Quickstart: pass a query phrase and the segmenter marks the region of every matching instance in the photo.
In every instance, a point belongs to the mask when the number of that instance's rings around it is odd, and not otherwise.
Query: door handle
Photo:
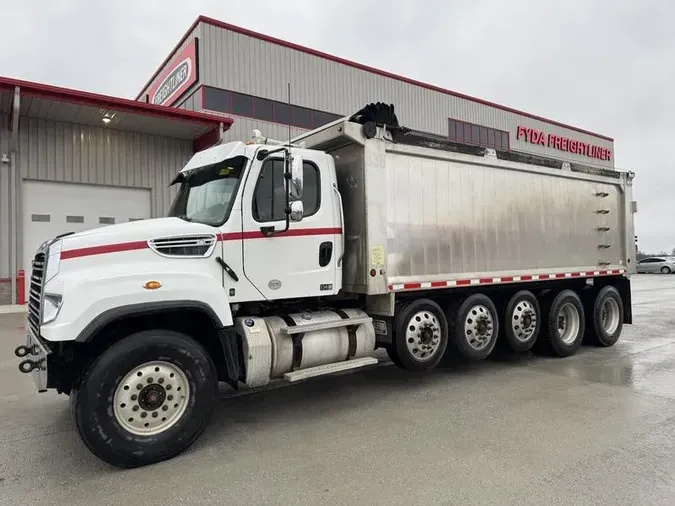
[[[329,241],[330,242],[324,242],[320,244],[319,249],[319,263],[320,267],[325,267],[330,263],[332,256],[333,247],[333,243]]]

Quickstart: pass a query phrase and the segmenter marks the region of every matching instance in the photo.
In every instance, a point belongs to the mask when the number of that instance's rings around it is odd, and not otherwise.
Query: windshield
[[[247,161],[246,157],[240,156],[214,164],[194,169],[186,173],[180,173],[171,184],[181,183],[181,187],[169,211],[169,216],[216,226],[223,224],[228,219],[241,177]]]

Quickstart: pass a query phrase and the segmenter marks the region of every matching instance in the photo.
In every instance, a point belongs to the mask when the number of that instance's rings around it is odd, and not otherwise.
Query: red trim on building
[[[457,92],[434,85],[426,83],[372,67],[280,39],[211,18],[206,16],[200,15],[191,26],[171,52],[160,65],[157,70],[143,87],[141,93],[137,94],[136,101],[142,96],[144,91],[164,68],[184,41],[189,37],[200,22],[224,29],[270,43],[291,49],[371,73],[434,91],[498,109],[592,136],[612,142],[613,138],[559,122],[529,113]]]
[[[11,279],[9,278],[0,278],[0,284],[7,284],[11,283]]]
[[[0,76],[0,90],[13,90],[15,86],[20,86],[21,94],[94,107],[110,109],[118,111],[185,121],[218,127],[223,124],[229,128],[234,122],[232,118],[192,111],[155,105],[143,102],[82,91],[4,77]]]

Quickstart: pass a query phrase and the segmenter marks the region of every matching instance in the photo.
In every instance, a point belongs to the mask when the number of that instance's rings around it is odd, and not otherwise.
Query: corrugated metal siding
[[[197,82],[188,91],[185,98],[176,106],[179,109],[194,111],[199,111],[202,107],[202,101],[201,86],[199,82]]]
[[[203,23],[199,23],[195,28],[185,39],[176,50],[168,61],[160,69],[155,76],[143,89],[139,96],[142,101],[145,101],[144,94],[148,91],[161,75],[162,71],[173,63],[177,54],[181,51],[196,37],[200,37]],[[201,65],[202,55],[201,41],[200,39],[198,50],[198,65]],[[198,83],[201,79],[202,73],[202,69],[199,67]]]
[[[10,165],[5,163],[0,163],[0,280],[11,277],[9,260],[10,250],[10,241],[8,240],[10,231],[10,225],[9,221],[10,217]],[[0,115],[0,156],[5,153],[9,153],[10,143],[10,133],[8,129],[8,123],[9,119],[7,113]]]
[[[31,118],[22,118],[19,130],[19,167],[23,178],[50,181],[70,182],[114,186],[148,188],[152,190],[152,216],[160,216],[166,213],[177,188],[168,188],[168,183],[192,154],[192,142],[188,141],[137,133]]]
[[[448,134],[448,117],[508,131],[512,149],[603,166],[613,166],[613,161],[601,161],[516,140],[516,129],[520,124],[546,133],[572,138],[614,150],[612,142],[525,116],[389,78],[207,24],[201,23],[200,48],[200,76],[203,84],[281,101],[287,101],[287,82],[292,82],[291,103],[323,111],[346,115],[373,101],[383,101],[395,104],[400,122],[411,128],[441,135]]]

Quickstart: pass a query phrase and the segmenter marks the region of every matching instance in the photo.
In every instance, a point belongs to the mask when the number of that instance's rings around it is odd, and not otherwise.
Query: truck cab
[[[296,147],[277,146],[259,143],[263,139],[258,138],[248,145],[241,142],[228,143],[197,154],[173,181],[181,186],[168,216],[215,227],[222,250],[220,256],[227,265],[223,282],[231,303],[334,295],[340,290],[341,280],[339,262],[342,252],[341,202],[338,193],[333,159],[325,153]],[[230,286],[234,280],[239,281],[236,287]]]

